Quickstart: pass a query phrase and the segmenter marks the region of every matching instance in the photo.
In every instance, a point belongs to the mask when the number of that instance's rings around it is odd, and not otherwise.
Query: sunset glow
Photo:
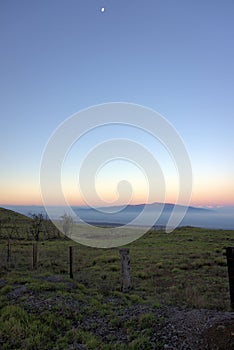
[[[234,206],[234,200],[234,140],[233,136],[234,124],[233,112],[234,80],[233,73],[234,51],[232,43],[234,34],[234,23],[233,19],[234,3],[230,1],[224,4],[220,2],[210,2],[196,1],[192,2],[182,1],[179,5],[175,2],[151,2],[142,10],[142,4],[120,1],[110,3],[107,10],[103,3],[95,6],[90,2],[83,1],[57,5],[45,2],[39,6],[34,2],[26,1],[25,5],[18,3],[12,6],[10,2],[4,2],[4,10],[0,14],[2,26],[0,35],[2,44],[0,92],[1,96],[1,158],[0,205],[41,205],[40,168],[44,150],[55,131],[72,115],[91,106],[123,101],[143,106],[159,112],[180,136],[190,159],[193,176],[193,185],[190,206]],[[135,204],[162,201],[176,204],[180,188],[177,164],[168,147],[150,133],[130,125],[104,125],[83,135],[73,144],[69,146],[61,167],[61,187],[68,205],[85,205],[87,197],[90,205]],[[118,139],[129,140],[147,149],[159,165],[165,181],[165,189],[158,187],[159,176],[155,175],[154,191],[149,190],[144,170],[132,163],[118,163],[101,164],[95,175],[95,191],[87,185],[79,183],[79,172],[84,161],[101,143]],[[48,189],[50,205],[61,205],[58,193],[54,189],[52,175]],[[79,133],[83,126],[82,122],[74,132]],[[180,197],[179,204],[187,201]],[[101,114],[96,116],[98,121],[102,118]]]

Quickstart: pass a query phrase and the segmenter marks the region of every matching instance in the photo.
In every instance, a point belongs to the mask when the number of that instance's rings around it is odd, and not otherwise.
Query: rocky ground
[[[186,309],[175,307],[165,307],[154,309],[148,306],[135,305],[126,309],[124,315],[122,315],[123,320],[134,318],[139,316],[139,314],[152,313],[154,314],[156,319],[161,320],[159,323],[154,324],[154,330],[152,338],[152,349],[155,349],[154,345],[159,341],[163,344],[163,348],[169,350],[234,350],[234,312],[224,312],[212,310],[200,309]],[[126,335],[123,329],[115,336],[122,342],[127,342]],[[104,337],[107,332],[110,332],[110,329],[106,329],[98,328],[98,334]],[[89,323],[91,320],[87,320],[87,327]]]
[[[116,296],[106,296],[103,300],[104,305],[109,305],[118,322],[111,322],[106,315],[103,315],[99,312],[87,312],[81,320],[74,324],[75,329],[82,328],[98,337],[102,339],[103,343],[108,344],[110,339],[114,339],[115,344],[128,344],[129,336],[127,331],[124,326],[129,321],[137,319],[146,314],[153,314],[155,321],[150,325],[152,329],[151,338],[152,349],[183,350],[234,350],[234,312],[227,312],[204,309],[192,309],[167,306],[153,307],[149,305],[137,303],[120,307],[121,300]],[[85,313],[85,303],[62,295],[50,294],[46,295],[47,292],[39,293],[32,292],[29,288],[24,285],[19,285],[6,295],[8,299],[12,304],[19,303],[28,312],[39,315],[44,310],[52,310],[58,304],[66,305],[73,313],[74,308],[81,313]],[[85,345],[79,344],[74,344],[68,349],[86,349]],[[61,278],[53,276],[46,279],[51,280],[55,283],[61,282]],[[140,328],[135,331],[141,333]],[[69,287],[73,288],[71,282]],[[4,280],[1,285],[5,285]]]
[[[170,350],[203,350],[207,349],[212,350],[229,350],[234,349],[234,313],[224,312],[217,312],[219,311],[200,309],[202,310],[193,309],[189,310],[170,307],[159,311],[165,316],[165,322],[162,326],[156,333],[157,336],[163,339],[164,343],[164,348]]]

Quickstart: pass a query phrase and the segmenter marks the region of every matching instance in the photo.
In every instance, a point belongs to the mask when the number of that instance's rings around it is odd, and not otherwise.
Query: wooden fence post
[[[70,274],[70,278],[73,279],[73,248],[71,245],[69,248],[69,258]]]
[[[33,245],[33,269],[36,270],[38,266],[38,244],[36,241]]]
[[[7,254],[7,261],[8,263],[11,259],[11,242],[9,237],[8,239]]]
[[[227,263],[228,267],[229,282],[230,296],[231,306],[234,311],[234,247],[227,247],[226,250]]]
[[[124,292],[128,292],[132,287],[130,272],[130,264],[129,249],[125,248],[123,248],[119,250],[121,262],[121,291]]]

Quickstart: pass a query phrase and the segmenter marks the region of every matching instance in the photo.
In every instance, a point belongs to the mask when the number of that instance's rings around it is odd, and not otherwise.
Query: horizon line
[[[22,207],[44,207],[42,208],[51,207],[59,207],[61,208],[69,206],[72,207],[95,208],[99,208],[118,207],[136,206],[147,205],[152,205],[156,204],[161,205],[172,205],[177,206],[175,205],[182,206],[192,207],[201,208],[208,208],[212,209],[213,208],[230,207],[234,206],[234,202],[233,204],[212,204],[214,205],[208,204],[195,204],[191,203],[188,205],[170,202],[164,202],[166,203],[160,202],[144,203],[140,202],[142,203],[134,204],[120,204],[114,205],[116,204],[104,205],[93,205],[92,207],[87,205],[76,204],[64,206],[65,205],[54,204],[48,205],[46,206],[41,203],[42,204],[8,204],[0,203],[0,207],[8,206],[9,207],[19,206]]]

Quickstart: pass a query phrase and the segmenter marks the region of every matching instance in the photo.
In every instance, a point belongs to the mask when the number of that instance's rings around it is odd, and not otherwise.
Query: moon
[[[105,12],[105,8],[103,6],[101,9],[102,14],[103,13]]]

